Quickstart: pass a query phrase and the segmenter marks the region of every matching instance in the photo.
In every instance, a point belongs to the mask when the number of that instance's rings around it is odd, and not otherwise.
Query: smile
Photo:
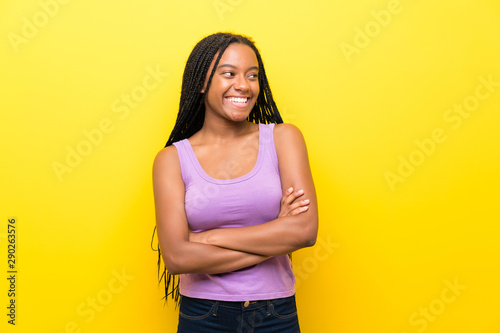
[[[241,106],[246,106],[248,102],[249,98],[245,97],[229,97],[225,99],[227,100],[232,104],[236,106],[243,107]]]

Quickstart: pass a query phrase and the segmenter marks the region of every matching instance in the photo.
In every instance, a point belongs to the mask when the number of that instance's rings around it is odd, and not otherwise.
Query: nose
[[[235,89],[243,91],[247,91],[249,89],[249,85],[246,78],[242,75],[238,75],[235,84]]]

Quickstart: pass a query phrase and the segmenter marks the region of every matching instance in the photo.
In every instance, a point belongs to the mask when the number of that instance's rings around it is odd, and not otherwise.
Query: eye
[[[235,75],[233,72],[227,71],[225,72],[223,72],[222,75],[224,76],[231,77]]]
[[[258,77],[258,73],[252,73],[254,74],[249,74],[249,77],[252,79],[257,79]]]

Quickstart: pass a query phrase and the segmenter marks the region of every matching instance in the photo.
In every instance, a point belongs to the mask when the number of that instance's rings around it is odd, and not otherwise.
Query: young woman
[[[166,294],[180,292],[179,332],[300,332],[295,303],[294,277],[288,254],[298,249],[314,245],[317,236],[318,220],[316,197],[304,139],[296,127],[283,123],[273,99],[259,51],[248,37],[228,33],[217,33],[204,38],[194,47],[184,71],[178,118],[165,148],[158,153],[153,165],[153,179],[158,237],[162,258],[168,272],[164,271]],[[176,290],[176,274],[180,276],[179,288]]]

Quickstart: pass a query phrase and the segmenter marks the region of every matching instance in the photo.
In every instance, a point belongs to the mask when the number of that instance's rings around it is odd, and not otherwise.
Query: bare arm
[[[216,246],[189,241],[189,229],[186,216],[184,202],[184,195],[185,187],[183,182],[176,148],[172,146],[164,149],[158,153],[153,166],[153,183],[156,213],[156,222],[159,242],[165,264],[168,270],[172,274],[195,273],[216,274],[235,270],[259,263],[269,258],[268,256],[221,248]]]
[[[276,219],[259,225],[237,228],[214,229],[197,234],[190,234],[190,240],[215,245],[223,248],[270,256],[283,255],[304,247],[313,246],[316,240],[318,225],[318,213],[316,196],[308,159],[306,146],[301,133],[295,126],[286,124],[275,125],[274,136],[283,191],[286,195],[287,190],[291,187],[298,190],[303,190],[303,194],[295,192],[288,198],[294,198],[293,203],[300,208],[295,208],[295,214],[281,215]]]

